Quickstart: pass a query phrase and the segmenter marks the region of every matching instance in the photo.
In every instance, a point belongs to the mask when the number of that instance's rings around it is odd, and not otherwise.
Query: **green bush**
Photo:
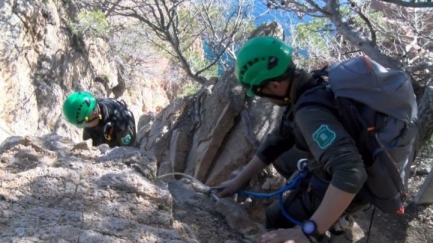
[[[69,26],[73,34],[78,36],[82,36],[87,35],[91,37],[101,37],[103,38],[108,36],[110,29],[110,25],[106,18],[105,19],[105,15],[102,11],[98,10],[97,11],[87,12],[86,13],[82,12],[78,14],[76,22],[69,22]]]
[[[201,88],[201,84],[197,83],[199,82],[191,81],[189,81],[182,86],[182,91],[179,96],[182,97],[190,96],[195,94]]]

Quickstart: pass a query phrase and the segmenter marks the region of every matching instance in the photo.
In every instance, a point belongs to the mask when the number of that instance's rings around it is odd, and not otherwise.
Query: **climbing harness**
[[[242,195],[258,198],[270,198],[279,195],[279,202],[282,213],[286,218],[288,220],[295,225],[302,226],[302,222],[296,220],[289,216],[284,207],[283,200],[283,195],[286,191],[295,189],[302,181],[308,174],[308,159],[300,159],[297,164],[298,173],[293,176],[292,177],[287,184],[277,191],[270,193],[260,193],[249,191],[240,190],[235,193]],[[186,177],[191,180],[195,182],[206,191],[208,195],[216,201],[220,198],[212,191],[217,191],[222,189],[225,187],[211,187],[207,186],[201,182],[197,179],[190,175],[178,172],[172,172],[157,177],[160,178],[171,175],[178,175]],[[334,229],[340,231],[352,226],[350,221],[346,222],[341,222],[346,220],[344,215],[338,220],[337,226],[341,226]],[[369,242],[375,211],[374,207],[371,215],[370,222],[367,237],[367,243]]]
[[[297,164],[298,172],[287,184],[277,191],[269,194],[240,190],[236,192],[240,195],[244,195],[259,198],[270,198],[279,195],[279,201],[282,213],[291,223],[301,226],[302,223],[290,217],[284,208],[283,201],[283,195],[286,191],[295,189],[302,181],[306,177],[308,173],[308,159],[300,159]],[[175,172],[171,172],[173,173],[168,173],[157,177],[160,178],[171,175],[179,175],[184,176],[194,181],[199,185],[205,190],[207,191],[208,195],[212,197],[215,201],[219,201],[219,197],[212,191],[217,191],[223,189],[223,187],[211,187],[207,186],[192,176],[183,173]]]
[[[248,191],[241,190],[237,191],[238,194],[243,195],[259,198],[270,198],[278,195],[279,199],[279,202],[282,214],[292,223],[299,226],[302,226],[302,222],[300,222],[294,219],[290,216],[289,216],[284,207],[283,200],[283,195],[286,191],[295,189],[302,181],[307,175],[308,173],[308,160],[306,159],[300,159],[297,164],[298,170],[298,174],[297,174],[285,185],[282,188],[275,192],[271,193],[259,193]]]
[[[113,140],[112,139],[112,135],[114,131],[114,125],[110,122],[108,122],[104,127],[103,131],[105,139],[109,141]]]
[[[374,218],[376,207],[374,207],[372,211],[372,214],[371,214],[369,227],[367,235],[366,243],[369,243],[371,233],[373,222],[374,222]]]

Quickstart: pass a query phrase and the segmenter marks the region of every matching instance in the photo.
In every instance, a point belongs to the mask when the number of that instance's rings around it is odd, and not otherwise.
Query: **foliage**
[[[137,0],[132,0],[127,2],[121,1],[111,3],[101,4],[106,16],[123,16],[130,20],[127,24],[123,23],[115,25],[114,29],[125,29],[133,25],[140,30],[139,35],[149,42],[179,64],[188,76],[194,80],[203,84],[208,76],[216,74],[215,70],[218,64],[222,67],[228,67],[227,59],[221,58],[227,55],[234,57],[235,43],[244,41],[249,33],[243,30],[251,29],[251,17],[253,0],[242,0],[234,1],[216,0],[212,1],[198,0],[151,0],[147,1]],[[213,53],[207,56],[202,50],[204,46],[210,47],[207,51]]]
[[[298,64],[310,70],[320,68],[328,64],[339,62],[357,55],[362,55],[362,51],[355,45],[348,41],[339,33],[330,19],[322,17],[312,17],[310,21],[306,22],[302,22],[291,26],[291,34],[289,38],[289,43],[297,50],[299,55],[296,59]],[[349,23],[355,31],[371,38],[368,26],[357,13],[346,6],[341,8],[341,12],[343,19]],[[378,25],[384,26],[386,24],[383,20],[383,13],[366,8],[365,13],[371,21]],[[385,41],[383,36],[375,37],[378,43]]]
[[[185,56],[190,64],[192,69],[195,70],[203,70],[205,66],[206,67],[210,65],[210,61],[206,59],[205,55],[199,52],[195,51],[185,51]],[[217,68],[219,68],[215,65],[212,65],[202,73],[202,76],[206,78],[210,78],[216,76],[217,76]]]
[[[194,12],[199,13],[195,15],[195,20],[200,26],[204,26],[206,28],[202,28],[201,35],[203,41],[207,48],[205,49],[209,52],[207,58],[212,61],[217,61],[219,65],[223,70],[227,70],[232,66],[232,62],[230,61],[236,58],[235,52],[238,47],[246,41],[250,34],[256,27],[253,20],[254,16],[250,15],[254,10],[254,2],[249,0],[231,1],[218,0],[210,4],[206,1],[196,1],[193,5]]]
[[[178,96],[181,97],[190,96],[195,94],[201,87],[201,86],[199,83],[191,81],[187,81],[181,88],[181,91]]]
[[[91,37],[99,37],[104,38],[108,37],[110,29],[110,25],[106,18],[104,13],[100,10],[95,11],[87,12],[82,12],[78,14],[76,22],[70,22],[69,25],[73,34],[79,36],[83,36],[87,35]]]
[[[322,18],[313,18],[310,22],[300,23],[291,28],[291,34],[289,38],[289,42],[296,52],[295,62],[299,65],[309,70],[319,68],[334,60],[331,46],[338,45],[338,39],[329,20]]]

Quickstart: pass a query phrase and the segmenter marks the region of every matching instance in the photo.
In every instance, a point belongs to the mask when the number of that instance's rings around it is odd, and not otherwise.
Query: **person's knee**
[[[267,230],[271,230],[279,228],[275,221],[275,212],[272,212],[268,207],[268,210],[266,212],[266,222],[265,226]]]
[[[299,192],[292,192],[295,194],[290,194],[285,198],[283,206],[285,211],[290,217],[290,219],[285,217],[281,209],[281,205],[278,200],[268,207],[266,214],[266,229],[277,228],[291,228],[300,222],[302,222],[310,218],[319,205],[320,201],[312,198],[310,198],[307,191],[301,191]]]
[[[276,201],[270,206],[268,208],[266,212],[266,229],[270,230],[274,229],[283,228],[290,228],[294,227],[294,224],[287,219],[283,214],[281,210],[280,205],[278,201]]]

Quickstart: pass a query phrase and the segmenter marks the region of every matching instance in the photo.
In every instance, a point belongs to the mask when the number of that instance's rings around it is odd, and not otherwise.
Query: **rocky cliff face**
[[[86,8],[81,1],[49,1],[41,0],[27,1],[5,0],[0,3],[0,31],[2,35],[0,41],[0,142],[9,134],[20,135],[41,135],[53,132],[70,137],[75,141],[79,141],[81,131],[65,124],[61,116],[61,105],[66,96],[73,91],[86,90],[93,92],[96,96],[101,97],[107,96],[118,97],[119,93],[114,92],[116,87],[120,87],[119,72],[107,40],[99,38],[79,37],[72,34],[68,24],[75,19],[78,13]],[[145,112],[156,109],[152,105],[165,105],[168,101],[162,88],[152,84],[159,82],[153,77],[141,77],[131,76],[135,83],[146,82],[147,86],[140,90],[131,89],[129,93],[124,90],[119,95],[128,102],[136,117],[140,117],[145,107]],[[151,64],[159,66],[162,71],[168,63],[160,58],[161,61]],[[149,87],[153,85],[153,95],[149,95]],[[95,82],[100,78],[104,79],[107,83]],[[154,94],[160,94],[157,101]]]
[[[157,158],[159,170],[159,174],[174,172],[182,172],[193,176],[207,185],[215,186],[228,179],[233,171],[237,170],[248,163],[262,139],[278,124],[284,108],[274,106],[262,99],[247,99],[241,87],[236,80],[232,69],[218,78],[213,78],[199,91],[194,95],[186,99],[176,100],[155,117],[143,116],[138,124],[148,124],[141,127],[140,135],[143,139],[141,143],[141,149],[152,152]],[[264,35],[282,36],[282,28],[276,22],[264,24],[253,32],[251,36]],[[271,190],[279,187],[284,181],[270,167],[267,172],[268,177],[274,178],[266,184],[266,188]],[[260,183],[256,183],[257,189],[261,189]]]
[[[78,132],[63,124],[61,117],[61,105],[67,93],[77,89],[89,89],[93,91],[92,77],[98,73],[104,73],[110,76],[114,76],[112,65],[106,57],[99,55],[107,50],[107,46],[97,41],[90,43],[94,49],[88,51],[84,42],[78,39],[73,39],[66,25],[66,20],[78,12],[66,8],[73,6],[64,6],[58,5],[51,1],[6,1],[1,6],[1,30],[3,36],[0,48],[2,55],[0,77],[3,79],[1,83],[0,108],[1,118],[13,134],[45,134],[53,130],[61,134],[70,134],[73,138],[78,136]],[[98,61],[102,65],[95,65]]]

